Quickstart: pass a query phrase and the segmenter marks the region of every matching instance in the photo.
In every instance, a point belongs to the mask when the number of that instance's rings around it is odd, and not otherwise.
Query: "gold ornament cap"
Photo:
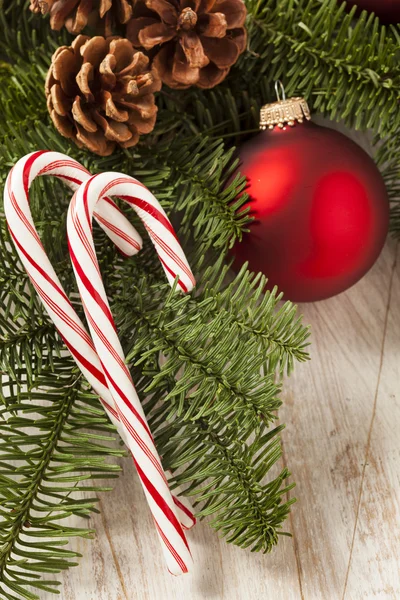
[[[286,99],[284,87],[280,81],[275,82],[275,90],[278,98],[277,102],[267,104],[262,107],[260,111],[260,129],[264,130],[268,129],[272,129],[276,126],[282,128],[286,125],[293,127],[296,123],[303,123],[304,120],[311,120],[311,114],[307,103],[305,99],[300,97],[295,97]],[[282,93],[282,99],[280,98],[279,87]]]

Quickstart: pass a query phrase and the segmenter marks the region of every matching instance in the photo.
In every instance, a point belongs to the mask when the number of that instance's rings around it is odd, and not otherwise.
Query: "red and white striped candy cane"
[[[104,196],[118,196],[130,204],[142,220],[152,240],[168,279],[172,285],[178,277],[178,286],[184,291],[190,291],[196,283],[170,221],[158,202],[147,188],[133,178],[122,174],[103,173],[91,177],[75,193],[68,211],[67,226],[70,254],[90,331],[111,393],[121,421],[127,430],[128,440],[141,482],[151,509],[166,558],[169,570],[175,575],[187,571],[192,561],[186,538],[176,514],[174,503],[155,445],[128,369],[110,309],[100,272],[93,241],[92,228],[92,217],[97,204]]]
[[[82,182],[90,177],[90,173],[76,161],[60,153],[43,151],[38,151],[26,156],[18,161],[8,176],[4,192],[4,208],[9,229],[18,253],[33,284],[49,314],[78,365],[98,395],[109,417],[117,428],[123,440],[127,443],[125,431],[121,424],[105,379],[100,362],[91,339],[82,323],[68,299],[39,239],[32,217],[29,205],[29,188],[34,178],[39,175],[53,175],[65,181],[69,187],[76,189]],[[124,254],[133,255],[140,249],[142,242],[141,237],[110,198],[100,200],[96,208],[95,218]],[[187,500],[175,498],[183,527],[190,528],[196,521]]]

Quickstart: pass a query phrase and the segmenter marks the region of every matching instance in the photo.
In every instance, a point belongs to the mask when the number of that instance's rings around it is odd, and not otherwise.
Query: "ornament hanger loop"
[[[277,98],[278,102],[279,101],[283,100],[284,102],[286,100],[286,96],[284,87],[280,79],[275,82],[275,90]],[[282,99],[280,96],[281,93]]]

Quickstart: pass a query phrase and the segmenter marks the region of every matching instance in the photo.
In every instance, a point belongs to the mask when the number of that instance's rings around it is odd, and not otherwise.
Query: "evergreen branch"
[[[382,144],[380,140],[376,140],[377,154],[376,156],[378,164],[382,171],[391,204],[391,219],[390,224],[391,230],[396,237],[400,237],[400,148],[400,128],[394,132]]]
[[[168,405],[157,402],[153,398],[144,404],[155,436],[156,443],[162,454],[165,465],[174,472],[177,485],[188,486],[185,493],[194,497],[195,505],[202,504],[198,517],[213,515],[212,526],[221,531],[227,537],[227,541],[243,547],[252,546],[253,550],[267,552],[276,544],[281,526],[294,499],[282,503],[282,496],[294,486],[281,487],[290,474],[286,469],[266,483],[265,476],[281,456],[279,436],[282,426],[265,433],[265,425],[261,425],[259,432],[251,443],[246,443],[250,431],[242,429],[239,422],[226,424],[223,419],[212,422],[205,416],[193,418],[182,426],[177,420],[168,421]],[[138,390],[143,393],[156,372],[161,372],[161,366],[155,366],[154,371],[141,381]],[[173,376],[165,374],[162,380],[170,392],[176,384]],[[184,409],[190,411],[190,401],[184,400]]]
[[[209,269],[213,277],[195,299],[170,294],[164,304],[160,305],[163,289],[154,285],[152,295],[144,292],[149,279],[136,273],[137,289],[131,290],[129,301],[118,298],[113,307],[126,346],[131,348],[127,358],[129,363],[134,363],[133,374],[140,397],[146,396],[145,409],[165,465],[172,470],[183,469],[176,477],[177,484],[190,484],[187,491],[195,497],[195,504],[203,504],[198,516],[214,515],[212,526],[222,531],[228,541],[245,547],[250,546],[255,550],[269,551],[277,541],[281,525],[293,500],[281,504],[282,495],[289,489],[281,486],[289,474],[286,470],[269,482],[261,483],[281,455],[278,435],[282,427],[266,432],[267,424],[275,419],[275,411],[279,406],[278,391],[270,376],[263,379],[259,375],[260,362],[254,357],[268,357],[268,352],[253,351],[258,346],[267,344],[266,340],[254,327],[255,323],[265,320],[273,321],[277,299],[274,293],[259,304],[259,313],[255,314],[252,309],[258,305],[265,282],[243,272],[223,290],[213,296],[212,285],[218,287],[218,270]],[[270,337],[271,352],[279,344],[283,364],[288,364],[286,354],[298,353],[304,358],[304,345],[308,332],[302,328],[296,348],[294,340],[300,329],[294,319],[291,333],[289,324],[285,331],[293,344],[282,343],[280,330],[277,326]],[[226,367],[236,360],[234,347],[238,346],[238,355],[243,354],[242,344],[251,350],[248,355],[252,360],[231,372],[229,377],[220,378],[217,372],[226,374]],[[232,353],[202,341],[202,332],[206,339],[222,340],[219,326],[226,334],[225,340]],[[205,356],[200,366],[193,355],[197,346]],[[292,311],[288,302],[279,312],[286,315]],[[162,367],[157,359],[160,353],[167,357]],[[250,444],[246,441],[254,431],[257,437]],[[218,372],[211,367],[218,364]],[[143,296],[148,299],[143,306]],[[205,373],[203,365],[209,365]],[[223,280],[225,273],[219,274]]]
[[[290,475],[286,468],[270,481],[263,483],[266,474],[281,457],[280,440],[278,436],[281,426],[273,429],[267,433],[261,432],[250,445],[238,440],[232,442],[231,436],[225,439],[223,434],[214,432],[202,419],[195,419],[173,435],[169,426],[156,437],[158,445],[163,449],[165,460],[172,470],[181,466],[184,459],[189,463],[176,478],[177,483],[181,485],[190,482],[191,486],[185,493],[195,496],[195,505],[202,504],[202,509],[197,513],[200,519],[213,514],[211,526],[222,532],[229,542],[244,548],[249,547],[254,551],[270,552],[277,541],[281,526],[289,511],[294,499],[282,503],[282,498],[294,485],[283,487],[284,482]],[[190,452],[194,438],[197,442],[196,456],[190,462]],[[168,438],[164,448],[161,437]],[[262,457],[257,456],[262,448]]]
[[[397,110],[400,87],[400,70],[397,58],[399,41],[395,27],[388,30],[380,25],[378,20],[364,13],[359,19],[354,20],[354,11],[346,14],[344,2],[339,8],[336,0],[272,0],[268,2],[248,1],[249,51],[242,56],[229,79],[216,89],[221,112],[227,108],[223,98],[226,87],[239,99],[239,110],[241,96],[237,91],[247,89],[248,96],[259,103],[270,100],[274,82],[279,79],[283,81],[288,95],[304,95],[315,110],[333,119],[341,119],[349,125],[359,129],[372,128],[382,136],[398,127],[400,118]],[[233,105],[229,102],[230,112]]]
[[[264,49],[256,41],[267,38],[274,46],[274,63],[281,55],[285,64],[275,68],[287,68],[290,79],[289,93],[293,93],[295,88],[309,96],[314,92],[316,97],[315,108],[328,113],[342,104],[342,120],[353,114],[355,126],[360,125],[364,117],[360,113],[367,111],[370,122],[378,107],[385,105],[386,113],[374,121],[381,131],[390,124],[398,97],[399,73],[396,55],[399,43],[379,25],[379,21],[364,14],[355,23],[353,19],[354,11],[347,15],[344,2],[339,9],[337,3],[331,0],[320,2],[314,0],[306,3],[302,1],[291,3],[273,2],[263,5],[250,2],[249,9],[252,16],[251,27],[260,28],[261,35],[254,34],[252,50],[257,54]],[[317,82],[313,75],[318,71]],[[364,43],[367,35],[368,44]]]
[[[274,419],[274,412],[279,404],[276,396],[278,391],[270,375],[262,378],[259,373],[265,357],[256,354],[257,341],[246,341],[248,352],[243,354],[245,342],[236,342],[236,328],[226,326],[224,319],[218,316],[205,322],[200,319],[191,319],[184,327],[181,319],[177,340],[171,333],[169,324],[160,324],[157,312],[136,312],[131,310],[132,318],[137,318],[142,326],[137,329],[136,337],[138,341],[127,357],[130,363],[140,350],[149,344],[149,332],[155,331],[157,336],[155,345],[142,354],[148,359],[149,354],[161,351],[167,356],[167,360],[159,374],[154,376],[151,385],[145,390],[149,394],[167,374],[173,373],[175,377],[180,376],[173,389],[164,399],[170,406],[168,420],[175,415],[184,421],[203,415],[218,418],[224,418],[226,422],[241,421],[243,427],[251,429],[259,427],[260,419],[264,419],[267,423]],[[183,401],[186,397],[189,401],[187,413],[183,409]],[[147,332],[143,324],[146,320],[148,325]]]
[[[208,282],[201,294],[201,298],[208,304],[208,311],[212,307],[213,315],[225,311],[231,323],[235,323],[237,327],[237,334],[239,338],[244,333],[249,333],[258,340],[258,351],[263,355],[266,362],[265,372],[274,372],[277,368],[282,375],[285,369],[288,375],[293,368],[294,360],[302,362],[308,358],[306,350],[308,343],[309,330],[302,325],[301,317],[296,319],[297,307],[290,302],[285,302],[279,309],[278,304],[282,296],[275,287],[273,292],[266,290],[267,279],[260,274],[256,275],[246,271],[246,264],[231,285],[224,285],[228,271],[228,266],[223,267],[221,260],[220,269],[209,268],[203,278]]]
[[[122,454],[103,442],[113,440],[108,436],[83,433],[86,428],[97,429],[100,433],[114,430],[98,406],[98,400],[86,392],[72,359],[65,357],[56,361],[55,373],[43,371],[34,381],[33,391],[7,395],[7,406],[0,410],[0,429],[2,433],[0,445],[0,494],[1,502],[0,553],[0,596],[10,598],[15,593],[32,600],[39,597],[26,588],[35,587],[40,590],[54,591],[57,581],[38,581],[41,573],[56,573],[75,564],[71,559],[78,557],[78,553],[59,549],[72,536],[89,537],[92,532],[87,529],[75,529],[55,522],[75,514],[86,517],[95,509],[96,497],[76,498],[76,491],[104,491],[109,488],[84,484],[94,478],[114,475],[118,470],[118,466],[106,463],[104,457]]]
[[[49,363],[45,362],[48,355],[48,348],[51,343],[56,354],[59,345],[58,338],[54,337],[54,327],[49,323],[40,323],[36,327],[29,329],[25,326],[18,328],[10,332],[11,321],[0,319],[0,330],[6,327],[10,330],[0,337],[0,368],[7,373],[19,384],[16,372],[18,368],[22,368],[25,364],[27,378],[23,383],[29,390],[33,384],[33,372],[40,373],[42,369],[52,365],[52,355]],[[42,351],[43,345],[47,350],[45,358]]]
[[[248,209],[243,210],[243,206],[247,200],[247,194],[241,194],[245,186],[244,178],[237,177],[227,185],[229,180],[237,165],[237,161],[233,161],[233,150],[227,151],[223,143],[219,140],[212,141],[205,136],[192,136],[185,145],[180,144],[165,151],[158,153],[160,160],[167,163],[171,171],[169,182],[174,184],[174,209],[181,217],[179,227],[181,235],[191,235],[198,244],[198,255],[203,255],[208,248],[225,249],[243,236],[242,232],[247,231],[247,224],[252,220],[248,215]]]

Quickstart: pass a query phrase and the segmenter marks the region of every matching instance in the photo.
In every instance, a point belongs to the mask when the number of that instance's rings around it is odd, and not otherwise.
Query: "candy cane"
[[[167,215],[149,190],[135,179],[122,174],[103,173],[93,176],[78,189],[70,204],[67,220],[68,239],[71,258],[90,331],[121,421],[126,428],[129,446],[161,540],[169,569],[173,574],[186,573],[191,562],[191,554],[183,531],[175,512],[174,504],[151,433],[145,420],[145,415],[133,384],[116,330],[98,265],[92,234],[92,218],[97,202],[105,196],[118,196],[130,204],[142,220],[154,244],[168,280],[172,285],[177,278],[177,285],[184,291],[190,291],[196,283]]]
[[[76,189],[82,182],[90,177],[90,173],[77,162],[62,154],[54,152],[38,151],[26,156],[18,161],[8,176],[4,192],[4,208],[10,233],[22,262],[49,315],[52,319],[82,372],[98,395],[110,419],[117,428],[123,440],[127,444],[125,430],[121,424],[105,379],[100,362],[91,339],[82,323],[68,299],[39,239],[32,217],[29,205],[29,188],[34,178],[39,175],[53,175],[66,182],[69,187]],[[140,248],[143,240],[111,199],[107,198],[98,202],[95,218],[124,254],[133,256]],[[190,528],[195,522],[188,500],[175,498],[181,522],[185,528]]]

